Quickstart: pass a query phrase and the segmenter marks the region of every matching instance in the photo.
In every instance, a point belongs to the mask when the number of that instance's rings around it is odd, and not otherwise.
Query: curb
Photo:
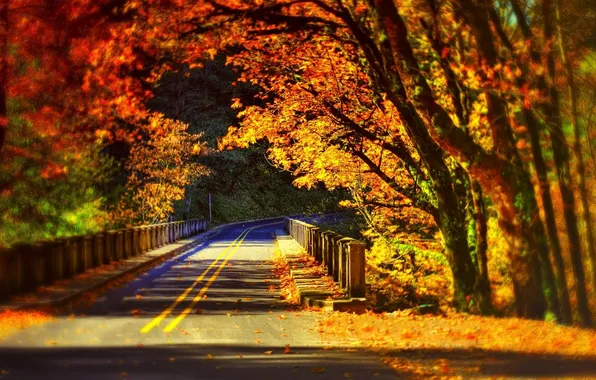
[[[314,289],[315,285],[307,279],[298,279],[295,270],[290,269],[290,274],[295,283],[301,306],[306,307],[315,307],[330,311],[353,312],[359,314],[366,312],[366,298],[350,298],[328,299],[329,294]],[[279,244],[280,238],[285,239],[293,239],[290,235],[282,236],[278,236],[277,232],[274,233],[276,244],[287,261],[290,257]]]

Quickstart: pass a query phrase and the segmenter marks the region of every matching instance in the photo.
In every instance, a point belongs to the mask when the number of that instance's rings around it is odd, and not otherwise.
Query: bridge
[[[13,296],[5,307],[30,307],[41,304],[59,307],[59,313],[52,321],[17,333],[0,343],[0,365],[2,379],[103,379],[114,378],[147,379],[177,378],[181,379],[284,378],[394,378],[394,372],[382,363],[376,354],[342,348],[329,349],[315,329],[319,312],[290,305],[280,294],[280,280],[274,273],[273,256],[282,248],[288,257],[303,251],[316,258],[324,271],[332,276],[341,291],[338,301],[344,308],[357,306],[364,295],[364,247],[362,243],[330,233],[323,233],[316,227],[298,220],[279,218],[231,224],[207,231],[205,221],[196,220],[148,226],[17,247],[1,254],[0,273],[4,298]],[[326,292],[305,285],[299,278],[302,303],[317,302],[333,306]],[[33,300],[21,300],[13,295],[51,284],[56,288]],[[126,270],[97,271],[93,268],[116,262]],[[122,278],[128,273],[133,275],[119,287],[109,287],[110,279]],[[91,299],[82,303],[77,300],[90,294]]]

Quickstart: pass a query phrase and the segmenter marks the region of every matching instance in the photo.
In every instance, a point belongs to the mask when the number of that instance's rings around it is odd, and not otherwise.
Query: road
[[[359,350],[326,347],[316,331],[317,312],[293,310],[280,297],[270,261],[275,247],[273,231],[283,228],[281,220],[270,222],[254,222],[228,226],[196,248],[180,255],[150,270],[124,286],[106,293],[89,308],[60,316],[51,322],[22,331],[0,344],[0,379],[244,379],[248,378],[309,379],[382,379],[395,378],[394,372],[380,362],[379,356]]]

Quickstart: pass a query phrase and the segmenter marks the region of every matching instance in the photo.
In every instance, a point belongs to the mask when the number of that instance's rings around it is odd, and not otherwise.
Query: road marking
[[[190,314],[196,305],[203,297],[213,283],[217,278],[220,272],[222,271],[226,264],[240,247],[243,242],[250,232],[258,228],[270,225],[278,224],[280,223],[269,223],[250,228],[241,240],[237,242],[233,250],[231,250],[224,261],[220,265],[204,286],[193,299],[190,305],[179,315],[172,322],[166,326],[163,331],[167,333],[173,331],[176,326],[189,314]]]
[[[230,245],[219,254],[216,258],[202,273],[194,282],[191,286],[190,286],[180,295],[177,298],[172,304],[159,315],[141,329],[140,332],[144,334],[147,333],[157,326],[182,302],[183,302],[190,293],[205,277],[208,273],[229,250],[233,248],[236,243],[242,238],[243,241],[246,236],[251,231],[250,227],[241,233]]]

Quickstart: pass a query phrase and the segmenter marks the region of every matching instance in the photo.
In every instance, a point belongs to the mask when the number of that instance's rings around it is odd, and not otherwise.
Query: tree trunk
[[[459,209],[457,199],[452,191],[446,191],[439,189],[436,194],[438,202],[438,211],[435,220],[442,234],[443,243],[453,276],[454,284],[454,303],[457,309],[461,311],[470,311],[470,300],[475,297],[475,290],[474,288],[476,276],[475,268],[472,262],[468,244],[466,223],[462,210]]]
[[[394,85],[389,91],[388,97],[398,110],[409,108],[401,114],[424,120],[423,124],[417,123],[414,128],[434,132],[433,137],[449,152],[466,164],[471,175],[488,189],[499,211],[499,220],[507,242],[518,315],[530,318],[544,318],[547,307],[544,296],[548,296],[550,309],[558,316],[558,299],[549,282],[542,283],[541,266],[540,258],[548,255],[548,245],[545,238],[545,233],[538,211],[533,186],[529,175],[519,163],[519,159],[512,137],[511,127],[508,123],[507,115],[490,115],[490,120],[494,143],[498,150],[498,155],[488,154],[460,129],[455,126],[446,111],[436,102],[426,80],[419,71],[419,65],[408,40],[406,27],[392,0],[375,0],[373,4],[394,56],[394,61],[401,63],[390,67],[390,75],[394,76],[389,83],[402,84],[400,77],[408,78],[407,99],[405,105],[401,96],[391,96],[402,90]],[[489,109],[501,108],[498,101],[490,95]],[[485,34],[477,38],[478,46],[485,42]],[[487,21],[481,33],[490,32]],[[474,18],[483,13],[474,11]],[[501,156],[504,152],[513,152],[513,154]],[[514,159],[515,163],[509,163],[508,159]]]
[[[576,167],[580,200],[582,207],[582,217],[586,225],[586,245],[588,256],[588,261],[591,271],[592,288],[596,293],[596,248],[594,239],[593,226],[588,199],[589,199],[586,182],[585,164],[581,144],[581,134],[579,129],[578,112],[578,96],[572,62],[568,56],[563,32],[560,26],[560,0],[556,4],[555,16],[556,20],[557,37],[562,61],[566,71],[567,77],[569,94],[571,105],[571,111],[574,139],[573,149],[576,162]]]
[[[472,181],[471,190],[473,197],[474,222],[476,243],[474,253],[476,258],[477,270],[475,285],[475,292],[479,301],[479,308],[483,314],[492,313],[493,309],[492,305],[490,281],[488,273],[488,264],[487,251],[488,247],[487,234],[487,227],[486,210],[481,185],[476,181]]]
[[[549,80],[549,93],[550,103],[546,117],[550,127],[550,134],[553,151],[553,156],[558,176],[558,181],[562,199],[572,265],[575,277],[575,286],[578,304],[578,309],[582,325],[591,326],[591,320],[585,284],[585,275],[582,262],[580,240],[575,211],[575,201],[572,189],[572,181],[569,160],[569,153],[563,131],[560,108],[560,99],[556,83],[556,71],[554,55],[554,50],[551,45],[547,50],[547,64]],[[554,43],[555,6],[553,0],[543,0],[542,6],[544,22],[544,31],[546,43],[550,44]]]
[[[560,300],[560,305],[561,321],[566,324],[572,324],[572,318],[568,287],[566,279],[565,266],[563,259],[560,242],[557,230],[555,215],[548,177],[547,168],[544,160],[540,143],[540,137],[538,123],[532,111],[524,108],[524,114],[530,137],[534,166],[537,174],[545,221],[556,273],[556,279],[558,293]]]
[[[505,161],[509,160],[512,164],[505,167],[518,168],[507,175],[502,172],[502,181],[509,182],[508,188],[511,193],[506,194],[501,205],[500,219],[500,225],[504,226],[515,249],[516,240],[521,237],[527,240],[529,252],[516,255],[521,256],[527,254],[532,255],[532,250],[538,253],[540,259],[522,259],[523,265],[539,265],[542,269],[542,290],[546,298],[548,312],[556,317],[560,316],[560,309],[559,298],[555,289],[555,280],[549,257],[549,249],[544,228],[538,212],[536,198],[530,176],[523,164],[516,148],[505,101],[491,91],[486,92],[489,119],[495,151]],[[469,24],[475,37],[476,43],[480,56],[490,65],[495,65],[499,62],[497,52],[494,46],[494,40],[488,19],[493,4],[484,3],[477,5],[467,0],[462,3],[461,12],[463,17]],[[513,210],[514,214],[510,216],[516,218],[518,225],[513,225],[502,217]],[[520,287],[516,292],[525,297],[525,293]],[[518,312],[526,312],[522,306],[518,304]],[[539,147],[538,142],[533,144],[534,152]],[[512,236],[515,230],[521,236]],[[541,152],[537,153],[536,158],[541,158]],[[487,187],[487,191],[492,191],[493,187]],[[532,270],[537,273],[537,267]],[[515,276],[523,275],[518,272]]]

